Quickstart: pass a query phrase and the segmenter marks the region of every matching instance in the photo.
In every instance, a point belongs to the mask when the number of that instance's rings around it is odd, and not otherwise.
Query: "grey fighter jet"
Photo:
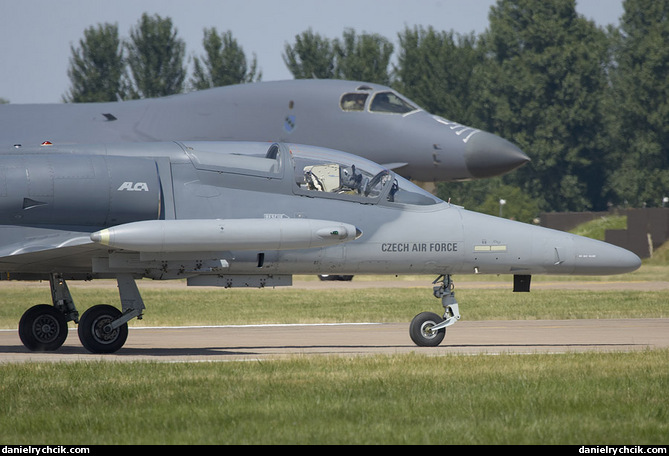
[[[320,146],[348,152],[370,159],[408,178],[420,181],[453,181],[491,177],[507,173],[530,160],[519,148],[498,136],[430,114],[405,97],[387,87],[368,83],[336,80],[292,80],[228,86],[162,98],[109,103],[0,105],[0,146],[30,146],[49,141],[55,144],[188,140],[226,140],[288,142]]]
[[[575,235],[471,212],[443,201],[378,164],[350,154],[318,147],[283,143],[186,141],[59,146],[10,149],[0,153],[0,278],[7,280],[50,280],[53,305],[39,305],[26,310],[18,326],[21,339],[30,350],[58,350],[67,336],[67,321],[74,320],[83,346],[93,353],[110,353],[122,348],[128,334],[127,321],[143,315],[145,307],[135,281],[144,278],[157,280],[186,279],[189,286],[268,287],[291,285],[293,274],[435,274],[434,294],[442,300],[443,316],[430,312],[420,313],[408,327],[415,344],[432,347],[442,341],[446,329],[461,317],[450,277],[455,274],[513,274],[516,291],[529,291],[531,274],[589,275],[618,274],[638,269],[640,258],[621,248]],[[79,316],[65,281],[113,278],[118,282],[121,310],[109,305],[95,305]]]

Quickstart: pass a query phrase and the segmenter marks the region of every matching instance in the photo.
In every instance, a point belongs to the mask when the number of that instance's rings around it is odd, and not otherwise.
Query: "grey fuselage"
[[[48,140],[55,145],[186,140],[211,141],[258,141],[298,143],[336,149],[364,157],[395,170],[404,177],[420,181],[455,181],[490,177],[504,174],[526,163],[530,159],[513,144],[495,135],[430,114],[388,87],[361,82],[333,80],[293,80],[229,86],[161,98],[107,103],[0,105],[0,147],[19,145],[32,147]]]
[[[49,146],[32,150],[8,148],[0,157],[0,269],[6,279],[45,278],[56,272],[70,278],[103,278],[125,273],[156,279],[188,278],[191,285],[243,286],[247,283],[278,285],[293,274],[549,274],[614,274],[632,271],[640,266],[639,257],[619,247],[558,231],[475,213],[442,201],[377,164],[355,156],[317,147],[291,144],[186,141],[97,145]],[[94,242],[90,235],[105,229],[150,220],[183,221],[196,231],[199,221],[248,219],[249,232],[257,224],[274,219],[310,219],[354,225],[363,235],[332,245],[314,248],[268,249],[261,244],[235,249],[183,251],[170,251],[169,243],[157,251],[151,243],[151,233],[142,233],[145,238],[130,250]],[[181,228],[186,239],[190,229]]]

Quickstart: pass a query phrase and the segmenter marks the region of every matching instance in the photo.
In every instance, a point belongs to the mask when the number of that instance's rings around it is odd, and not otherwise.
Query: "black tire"
[[[19,336],[23,344],[31,351],[54,351],[61,347],[67,337],[68,333],[67,320],[64,314],[51,305],[41,304],[29,308],[22,316],[19,323]]]
[[[113,353],[119,350],[125,343],[128,333],[127,322],[108,333],[104,328],[122,315],[118,309],[109,305],[96,305],[87,310],[81,317],[78,328],[78,335],[83,346],[89,351],[93,353]]]
[[[436,314],[429,312],[423,312],[414,317],[410,325],[410,336],[412,340],[417,346],[426,347],[433,347],[437,346],[443,341],[446,332],[445,327],[435,332],[431,331],[430,328],[442,322],[443,318]]]

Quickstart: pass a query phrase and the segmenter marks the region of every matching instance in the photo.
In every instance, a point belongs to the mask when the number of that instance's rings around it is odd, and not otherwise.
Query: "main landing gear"
[[[145,307],[133,277],[128,274],[120,274],[117,279],[122,308],[122,312],[110,305],[97,305],[90,308],[80,318],[66,283],[60,274],[51,274],[50,282],[53,306],[42,304],[31,307],[23,315],[19,323],[19,336],[24,345],[32,351],[54,351],[61,347],[68,335],[68,321],[73,321],[78,324],[78,335],[83,346],[92,353],[113,353],[120,349],[125,343],[128,333],[127,322],[133,318],[141,319]]]
[[[444,315],[443,317],[431,312],[423,312],[415,316],[410,325],[410,336],[412,340],[416,345],[424,347],[434,347],[439,345],[445,337],[446,327],[453,325],[460,319],[459,306],[455,298],[454,285],[451,279],[450,275],[440,275],[433,283],[433,293],[435,297],[441,298],[444,309]]]

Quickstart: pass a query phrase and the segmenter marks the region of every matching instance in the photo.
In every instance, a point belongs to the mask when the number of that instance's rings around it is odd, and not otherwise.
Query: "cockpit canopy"
[[[390,203],[428,205],[440,203],[439,199],[401,177],[375,163],[350,154],[316,147],[289,145],[290,153],[293,166],[294,178],[297,186],[296,193],[315,197],[322,197],[371,203]]]
[[[398,114],[404,114],[418,110],[419,108],[393,91],[381,91],[373,93],[369,87],[365,86],[360,86],[357,91],[345,93],[341,96],[340,103],[340,108],[344,111],[348,112],[355,111],[363,111],[366,109],[370,112],[375,113]],[[367,107],[368,99],[372,100]]]
[[[378,164],[358,156],[321,147],[292,144],[249,142],[190,142],[181,145],[195,168],[203,171],[261,177],[267,180],[279,180],[292,179],[292,193],[304,196],[352,201],[370,204],[408,204],[426,206],[443,202],[424,190]]]

